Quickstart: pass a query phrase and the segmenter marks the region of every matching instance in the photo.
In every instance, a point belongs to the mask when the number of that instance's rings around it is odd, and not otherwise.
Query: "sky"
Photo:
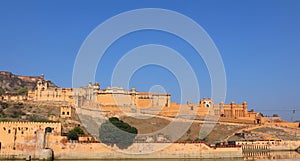
[[[136,9],[149,8],[160,8],[175,11],[188,17],[200,25],[207,33],[214,42],[222,58],[226,74],[226,80],[227,90],[225,104],[233,101],[237,103],[248,102],[249,109],[253,109],[267,115],[278,114],[288,121],[295,120],[300,120],[300,101],[299,97],[300,83],[300,1],[294,0],[287,1],[283,0],[223,1],[174,1],[170,0],[160,1],[153,0],[149,1],[117,1],[113,0],[109,1],[32,1],[0,0],[0,52],[1,56],[0,71],[9,71],[21,75],[36,75],[45,74],[45,77],[61,87],[71,87],[73,70],[75,60],[81,46],[90,33],[98,26],[110,18],[124,12]],[[166,32],[151,30],[145,30],[128,34],[115,41],[105,52],[98,64],[95,78],[100,84],[101,88],[111,87],[111,76],[118,61],[129,51],[140,46],[150,44],[158,44],[166,46],[175,50],[188,61],[193,68],[199,82],[200,97],[190,101],[197,104],[198,99],[211,96],[211,79],[205,63],[190,44],[179,37]],[[148,65],[136,71],[129,81],[130,87],[134,87],[139,91],[150,91],[158,85],[162,86],[164,91],[171,94],[173,102],[181,102],[180,84],[175,75],[165,68],[155,65]]]

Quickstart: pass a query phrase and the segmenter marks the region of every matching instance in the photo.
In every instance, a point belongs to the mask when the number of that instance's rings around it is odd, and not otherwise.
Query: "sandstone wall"
[[[240,147],[228,148],[211,148],[204,144],[199,143],[193,144],[184,144],[178,143],[170,144],[167,148],[157,151],[155,150],[165,146],[167,144],[161,143],[136,143],[131,146],[124,152],[120,152],[116,147],[110,148],[103,144],[99,143],[87,143],[83,144],[73,143],[67,143],[63,145],[58,144],[54,144],[50,146],[54,152],[55,159],[110,159],[135,158],[242,158],[242,150]],[[146,153],[152,151],[156,152],[150,153]]]
[[[38,122],[40,123],[34,122],[0,122],[0,152],[7,152],[7,153],[19,151],[22,152],[29,152],[43,149],[45,129],[50,127],[52,131],[51,135],[60,136],[61,134],[61,124],[59,123],[44,123]]]
[[[299,146],[300,148],[300,140],[296,141],[283,141],[279,143],[276,145],[270,145],[270,150],[275,151],[280,151],[284,150],[291,151],[289,150],[293,151],[297,149]]]

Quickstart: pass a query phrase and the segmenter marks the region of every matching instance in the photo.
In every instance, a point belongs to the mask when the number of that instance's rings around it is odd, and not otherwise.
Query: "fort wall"
[[[55,159],[117,159],[134,158],[242,158],[242,147],[211,147],[203,143],[135,143],[130,146],[124,151],[122,151],[115,146],[113,147],[109,147],[105,144],[92,142],[68,142],[66,137],[61,135],[61,123],[25,122],[0,122],[0,157],[7,156],[25,157],[29,155],[36,158],[44,158],[50,155],[51,151],[44,151],[44,148],[49,148],[53,150]],[[267,144],[264,142],[257,145],[252,145],[253,148],[269,150],[269,151],[286,150],[294,150],[298,148],[300,144],[300,141],[282,141],[275,144]],[[47,132],[48,127],[51,131]]]
[[[298,141],[284,141],[277,143],[279,144],[273,145],[274,144],[270,145],[270,150],[273,151],[284,151],[282,150],[289,151],[293,151],[297,149],[299,146],[300,148],[300,140],[296,140]]]
[[[202,143],[185,144],[181,143],[175,143],[170,145],[164,149],[160,150],[155,150],[166,146],[165,143],[136,143],[132,145],[126,150],[122,152],[115,147],[112,148],[100,143],[81,143],[83,144],[75,143],[67,143],[62,147],[58,144],[50,146],[54,151],[55,155],[55,159],[109,159],[144,158],[242,158],[242,151],[241,147],[223,148],[211,148],[206,145]],[[155,151],[152,153],[148,152]]]
[[[77,88],[76,89],[70,88],[49,88],[48,83],[40,80],[37,84],[37,88],[28,92],[28,100],[39,101],[62,102],[67,102],[70,104],[76,103],[79,106],[90,104],[89,105],[95,104],[93,105],[105,106],[136,107],[137,108],[147,108],[155,106],[158,107],[170,107],[170,94],[160,94],[144,92],[138,92],[133,89],[127,91],[121,88],[114,88],[116,87],[100,90],[100,86],[96,84],[91,84],[87,87]]]
[[[39,122],[0,122],[0,150],[1,152],[22,151],[33,151],[42,149],[43,147],[44,136],[46,132],[46,128],[50,128],[49,129],[52,135],[59,136],[61,135],[61,123]],[[29,146],[24,146],[27,145]]]
[[[138,112],[152,114],[158,114],[164,116],[174,117],[178,115],[183,115],[196,116],[199,118],[203,118],[208,115],[209,116],[220,117],[220,121],[225,121],[239,123],[244,123],[259,124],[264,123],[264,119],[259,113],[252,111],[248,111],[248,106],[246,102],[239,104],[232,102],[228,104],[221,103],[215,104],[213,100],[209,98],[205,98],[200,100],[199,104],[193,104],[189,103],[185,104],[177,104],[170,101],[170,94],[162,94],[147,92],[138,92],[133,88],[130,90],[124,90],[123,88],[115,87],[104,89],[100,89],[100,85],[98,83],[92,84],[91,82],[88,86],[80,88],[59,88],[49,87],[49,81],[39,80],[37,83],[37,88],[28,92],[28,100],[37,102],[41,101],[50,102],[64,102],[67,104],[73,105],[77,107],[83,106],[93,108],[99,108],[102,110],[114,112],[119,112],[125,110],[128,112]],[[27,98],[13,97],[15,98],[6,98],[6,100],[23,100]]]
[[[102,159],[133,158],[132,154],[127,153],[138,153],[133,157],[144,158],[201,158],[242,157],[242,152],[240,147],[230,148],[212,148],[202,143],[188,144],[176,143],[172,144],[160,143],[135,143],[125,150],[126,153],[121,152],[117,147],[109,147],[101,143],[81,142],[67,142],[67,138],[65,136],[61,136],[61,123],[35,122],[0,122],[0,158],[7,156],[9,157],[14,156],[17,158],[22,159],[22,157],[31,156],[37,158],[49,156],[52,153],[44,150],[45,149],[52,149],[56,159]],[[148,153],[153,151],[155,153]],[[162,147],[167,147],[163,149]]]
[[[40,80],[44,80],[44,76],[43,75],[39,76],[20,76],[16,75],[16,77],[24,81],[30,82],[34,83]]]
[[[1,96],[0,95],[0,100],[2,101],[6,101],[19,102],[23,102],[27,100],[27,96],[25,95],[16,95],[6,94]]]
[[[0,75],[4,75],[9,77],[10,78],[11,78],[13,74],[11,72],[1,71],[0,70]]]
[[[300,127],[300,122],[267,122],[264,124],[268,124],[277,126],[281,127],[290,128],[296,129]]]
[[[16,75],[10,72],[2,71],[0,71],[0,75],[4,75],[9,77],[10,78],[14,78],[12,77],[18,78],[24,81],[35,83],[40,80],[44,80],[44,76],[43,74],[40,76],[26,76]]]

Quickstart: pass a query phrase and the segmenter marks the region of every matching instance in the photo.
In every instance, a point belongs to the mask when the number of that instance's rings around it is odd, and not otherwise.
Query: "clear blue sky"
[[[1,0],[0,5],[0,49],[1,57],[0,70],[9,71],[22,75],[39,75],[44,73],[46,77],[62,87],[70,87],[72,83],[72,74],[74,62],[78,51],[82,43],[92,30],[107,19],[125,11],[142,8],[162,8],[176,11],[190,17],[202,26],[214,41],[220,52],[225,66],[227,81],[227,103],[233,100],[237,103],[248,101],[249,107],[268,115],[275,113],[282,115],[285,119],[290,120],[292,115],[292,109],[296,109],[294,120],[300,120],[300,101],[299,97],[300,89],[300,52],[300,1],[294,0],[287,1],[283,0],[225,1],[180,1],[176,2],[172,0],[158,1],[152,0],[147,2],[137,1],[28,1]],[[111,73],[115,64],[122,55],[131,49],[138,46],[151,43],[163,44],[179,51],[193,66],[197,66],[196,73],[200,82],[201,97],[210,97],[210,79],[205,65],[200,57],[195,56],[193,49],[185,42],[167,33],[151,31],[133,33],[120,39],[111,46],[99,64],[96,79],[103,89],[109,86]],[[166,70],[155,66],[148,66],[137,71],[130,82],[131,86],[135,87],[140,91],[148,91],[151,86],[157,84],[163,85],[167,91],[173,95],[172,100],[178,103],[179,99],[178,83],[173,75]]]

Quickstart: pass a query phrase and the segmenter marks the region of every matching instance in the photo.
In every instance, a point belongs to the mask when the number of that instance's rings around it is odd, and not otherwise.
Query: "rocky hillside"
[[[44,80],[44,75],[38,76],[24,76],[16,75],[10,72],[8,72],[0,71],[0,95],[6,93],[17,93],[17,91],[23,88],[30,90],[35,88],[38,80]],[[50,81],[50,86],[55,87],[56,87],[56,85]]]
[[[219,142],[225,138],[227,136],[235,133],[236,131],[246,127],[243,125],[232,125],[220,124],[216,124],[210,133],[208,134],[203,131],[201,133],[200,131],[202,127],[203,123],[195,121],[191,123],[190,128],[182,135],[183,136],[176,141],[179,142],[187,142],[200,141],[204,141],[208,143],[209,144],[213,144]],[[140,119],[132,117],[126,116],[120,118],[132,126],[137,128],[140,135],[141,134],[150,134],[156,132],[165,128],[171,123],[171,121],[167,119],[157,117],[153,117],[148,119]],[[199,135],[203,135],[207,136],[202,139],[198,139]],[[166,139],[170,136],[165,135]]]
[[[53,115],[57,117],[59,116],[60,106],[56,104],[45,104],[29,102],[22,102],[24,103],[18,102],[1,102],[0,100],[0,121],[29,121],[34,122],[45,121],[49,121],[48,119],[49,115]]]

